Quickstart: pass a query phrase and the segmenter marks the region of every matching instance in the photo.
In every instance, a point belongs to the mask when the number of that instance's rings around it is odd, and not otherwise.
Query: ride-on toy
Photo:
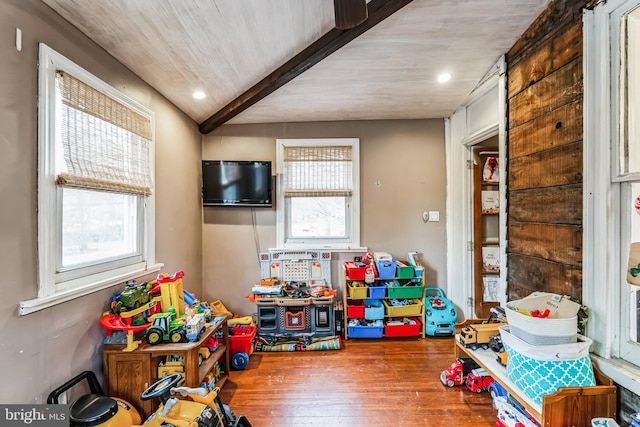
[[[424,300],[425,314],[425,334],[429,336],[453,336],[457,319],[457,312],[455,307],[451,301],[446,298],[442,290],[438,288],[424,288],[425,296]]]
[[[161,403],[157,411],[144,422],[144,427],[251,427],[249,421],[243,416],[236,417],[228,406],[222,403],[218,395],[219,388],[215,388],[209,391],[203,388],[175,387],[183,379],[181,374],[177,373],[159,379],[142,393],[141,400],[148,400],[154,398],[159,398]],[[71,427],[134,427],[139,425],[140,419],[136,411],[124,411],[119,409],[120,403],[115,399],[93,393],[92,387],[92,394],[85,395],[76,400],[69,408]],[[54,391],[59,395],[74,384],[72,380]],[[175,396],[190,397],[191,400],[179,399]],[[59,403],[55,400],[49,396],[50,403]]]

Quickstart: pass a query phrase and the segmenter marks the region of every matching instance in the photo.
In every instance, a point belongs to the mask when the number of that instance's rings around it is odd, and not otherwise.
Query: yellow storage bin
[[[382,300],[383,304],[385,308],[385,312],[387,316],[395,317],[414,316],[419,316],[422,312],[422,308],[423,304],[421,299],[413,299],[413,304],[408,305],[396,306],[390,305],[389,300]]]
[[[362,282],[356,281],[349,283],[349,295],[351,299],[364,299],[368,297],[368,287]]]

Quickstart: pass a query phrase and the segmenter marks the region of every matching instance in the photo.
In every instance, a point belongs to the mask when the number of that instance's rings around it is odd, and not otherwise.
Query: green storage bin
[[[406,265],[406,264],[400,261],[396,261],[396,277],[400,279],[403,278],[412,278],[415,276],[414,267],[410,265]]]
[[[422,298],[424,286],[422,285],[417,285],[411,282],[405,286],[387,286],[387,298]]]

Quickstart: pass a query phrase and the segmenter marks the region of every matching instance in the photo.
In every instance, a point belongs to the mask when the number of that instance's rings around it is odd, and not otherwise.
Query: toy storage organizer
[[[374,283],[366,284],[364,280],[366,267],[352,262],[344,262],[343,267],[343,294],[345,338],[425,337],[424,320],[424,270],[395,261],[376,261],[377,278]]]
[[[256,299],[257,311],[258,335],[289,336],[306,336],[323,337],[335,335],[335,322],[334,297],[289,298],[278,296]],[[319,251],[288,251],[270,250],[269,253],[260,253],[261,274],[263,278],[271,277],[288,282],[297,282],[303,284],[325,284],[327,288],[331,290],[331,272],[330,267],[331,253]]]

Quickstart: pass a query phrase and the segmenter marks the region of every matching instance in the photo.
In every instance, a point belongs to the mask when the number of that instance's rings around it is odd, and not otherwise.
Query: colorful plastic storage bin
[[[368,294],[368,287],[362,282],[352,282],[348,284],[349,290],[349,295],[351,299],[363,299],[367,298]]]
[[[387,285],[387,294],[388,298],[422,298],[424,286],[413,282],[409,282],[405,285],[395,286]]]
[[[387,337],[398,337],[417,336],[421,334],[421,329],[422,323],[418,317],[411,317],[407,319],[411,319],[414,323],[402,323],[403,318],[397,319],[391,319],[385,322],[384,331],[384,335]]]
[[[384,326],[366,325],[348,325],[348,334],[349,338],[382,338],[383,334]]]
[[[350,301],[348,305],[347,306],[347,317],[352,318],[363,318],[364,316],[364,305],[363,300],[353,300],[355,301]]]
[[[389,278],[394,278],[396,274],[396,261],[392,260],[391,261],[387,260],[382,260],[380,261],[375,261],[376,269],[377,269],[378,277],[382,279]]]
[[[589,349],[592,342],[589,338],[579,335],[577,343],[538,346],[529,344],[510,333],[509,326],[503,326],[499,328],[503,344],[508,356],[506,373],[508,378],[536,403],[541,405],[543,396],[553,393],[562,387],[579,386],[592,386],[596,384],[591,360],[589,354]]]
[[[384,307],[381,301],[377,299],[364,299],[364,318],[368,320],[378,320],[384,318]]]
[[[382,283],[376,282],[372,284],[371,283],[368,287],[369,291],[369,298],[374,299],[380,299],[385,298],[386,294],[386,285]]]
[[[400,261],[396,261],[396,277],[399,278],[413,278],[414,276],[414,267],[405,263]]]
[[[362,263],[357,264],[353,262],[345,262],[344,264],[347,276],[351,280],[364,280],[365,278],[366,265]]]
[[[415,316],[419,316],[422,312],[423,303],[422,303],[421,299],[413,299],[412,304],[408,305],[402,305],[396,306],[392,305],[388,300],[381,300],[385,308],[385,312],[388,316],[393,317]]]

